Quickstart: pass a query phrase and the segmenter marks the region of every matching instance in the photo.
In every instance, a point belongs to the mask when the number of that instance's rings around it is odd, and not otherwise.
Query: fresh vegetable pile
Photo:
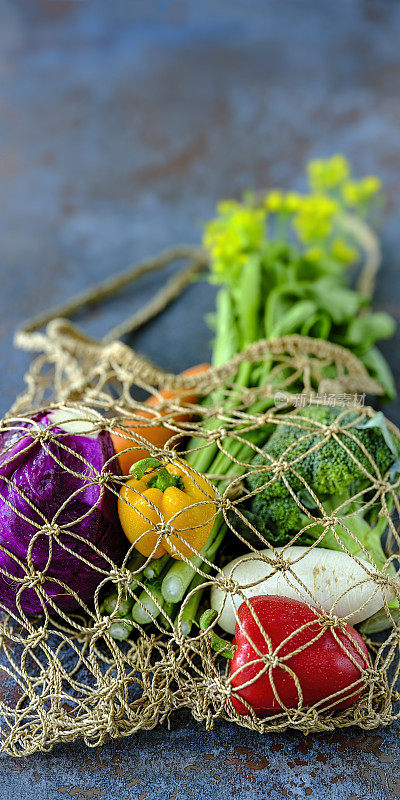
[[[293,724],[304,731],[330,729],[339,723],[369,726],[394,719],[399,667],[400,431],[364,404],[367,392],[392,399],[393,378],[376,342],[393,334],[394,320],[371,307],[377,244],[370,228],[381,206],[378,181],[372,176],[356,182],[342,156],[310,164],[308,193],[271,191],[264,197],[250,195],[243,202],[225,201],[205,230],[204,245],[209,254],[208,280],[217,287],[215,312],[209,317],[215,336],[211,364],[198,364],[172,380],[116,342],[100,351],[78,335],[56,366],[58,386],[64,385],[63,399],[31,414],[5,418],[0,432],[0,589],[3,612],[9,615],[3,635],[22,649],[15,727],[22,722],[25,701],[37,722],[47,720],[43,741],[75,738],[71,705],[84,723],[87,742],[147,726],[184,704],[208,724],[221,715],[259,730],[277,730]],[[15,658],[6,644],[7,675],[14,674]],[[74,375],[70,396],[59,374]],[[367,270],[358,275],[366,251]],[[91,678],[76,678],[82,668]]]
[[[310,405],[284,421],[267,415],[274,401],[264,390],[267,383],[280,385],[285,377],[268,358],[260,362],[242,361],[229,393],[218,391],[205,398],[204,407],[217,405],[219,414],[206,416],[204,437],[200,433],[184,445],[188,463],[200,474],[209,474],[218,490],[224,490],[224,476],[242,479],[242,496],[227,513],[218,515],[207,542],[201,538],[201,519],[195,536],[191,526],[201,505],[187,515],[187,534],[178,550],[176,536],[157,538],[157,533],[140,533],[158,520],[159,496],[146,514],[142,498],[137,496],[124,511],[127,490],[122,490],[119,503],[121,522],[131,541],[132,509],[141,504],[144,517],[136,525],[137,549],[146,556],[158,557],[150,573],[156,572],[159,580],[146,591],[159,600],[153,617],[167,620],[167,628],[189,635],[198,624],[207,578],[224,539],[224,556],[240,554],[224,566],[223,574],[240,585],[238,594],[229,593],[216,581],[212,587],[210,601],[220,628],[233,634],[245,613],[242,599],[250,605],[255,591],[303,601],[372,631],[387,628],[398,611],[398,600],[393,591],[378,591],[371,576],[371,566],[395,577],[394,561],[383,551],[381,538],[388,526],[387,517],[381,515],[372,484],[389,473],[393,485],[396,480],[399,449],[381,414],[367,420],[357,411],[334,406]],[[219,286],[215,314],[209,319],[216,332],[212,363],[216,368],[259,339],[298,334],[329,340],[353,351],[391,399],[395,391],[390,370],[374,343],[393,334],[394,322],[387,314],[371,311],[368,292],[353,287],[350,266],[360,259],[360,244],[367,235],[363,220],[379,208],[379,184],[374,178],[352,181],[347,162],[340,155],[327,162],[315,162],[309,165],[310,194],[271,192],[262,199],[250,196],[241,204],[234,201],[220,203],[218,217],[206,226],[205,243],[211,254],[209,280]],[[247,427],[207,444],[211,431],[221,429],[221,409],[229,420],[248,390],[253,390],[254,402],[247,405],[246,412],[266,417],[264,424],[252,429]],[[252,549],[248,556],[228,532],[233,529]],[[116,627],[114,635],[123,638],[132,633],[132,627]],[[212,640],[218,652],[229,646],[213,634]],[[131,475],[143,474],[146,460],[131,468]],[[277,558],[291,565],[289,582],[287,570],[277,569]],[[180,563],[167,562],[165,548],[177,559],[188,558]],[[387,509],[393,509],[393,497],[384,496]],[[134,477],[126,485],[140,489]],[[277,473],[276,467],[284,460],[285,470]],[[147,484],[153,480],[150,461]],[[328,379],[332,374],[329,368],[321,374]],[[349,705],[360,693],[353,693]]]

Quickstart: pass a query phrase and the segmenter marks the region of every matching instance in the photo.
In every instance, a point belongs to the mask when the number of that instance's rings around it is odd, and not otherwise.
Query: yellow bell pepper
[[[118,501],[118,511],[122,527],[128,539],[143,556],[157,558],[168,552],[175,558],[182,560],[183,556],[190,558],[201,549],[209,537],[217,511],[215,500],[215,490],[205,477],[196,473],[185,461],[164,465],[158,458],[147,458],[138,462],[131,467],[132,478],[121,488]],[[162,533],[162,523],[169,524],[171,533]]]

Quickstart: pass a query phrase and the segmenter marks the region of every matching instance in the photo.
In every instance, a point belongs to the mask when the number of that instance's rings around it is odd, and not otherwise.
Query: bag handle
[[[128,285],[145,275],[162,269],[175,261],[185,260],[185,266],[172,276],[152,298],[129,318],[115,326],[100,340],[104,343],[111,342],[130,332],[138,330],[160,313],[188,288],[194,277],[208,266],[208,258],[205,251],[188,245],[181,245],[164,251],[153,257],[132,265],[128,269],[81,293],[65,303],[57,305],[49,310],[30,319],[16,331],[14,338],[14,346],[27,350],[42,350],[46,336],[39,333],[40,329],[57,319],[68,319],[82,309],[98,305],[115,295]],[[80,332],[81,340],[91,342],[98,341]]]
[[[79,384],[81,390],[85,380],[91,381],[84,368],[85,378],[77,365],[81,357],[98,360],[110,358],[124,369],[140,374],[149,383],[162,387],[184,385],[186,378],[167,373],[133,350],[118,339],[125,334],[139,329],[163,310],[190,285],[194,277],[209,266],[208,254],[194,246],[181,245],[132,266],[126,270],[94,287],[79,294],[72,299],[28,320],[16,333],[14,340],[16,346],[28,351],[36,351],[44,354],[34,360],[25,378],[29,389],[14,403],[13,410],[28,406],[33,402],[43,366],[47,363],[56,364],[54,384],[61,391],[62,376],[64,371],[71,385]],[[382,394],[382,387],[369,376],[364,366],[349,351],[330,343],[293,335],[276,340],[256,342],[226,365],[208,370],[206,379],[208,391],[214,380],[228,379],[243,359],[261,358],[267,354],[285,351],[292,355],[313,356],[335,361],[348,372],[348,378],[341,374],[339,385],[374,394]],[[88,336],[67,319],[78,311],[98,304],[118,293],[123,288],[146,274],[157,271],[177,260],[185,260],[184,266],[169,279],[148,303],[129,318],[115,326],[101,340]],[[372,293],[375,277],[380,264],[380,249],[377,237],[364,223],[347,216],[344,221],[366,253],[357,288],[367,294]],[[46,325],[46,331],[39,330]]]
[[[353,215],[347,214],[342,217],[342,224],[355,238],[364,250],[365,260],[360,273],[356,286],[357,290],[371,298],[374,292],[376,276],[381,265],[382,257],[381,249],[379,240],[372,228],[360,219]]]
[[[30,319],[16,331],[14,338],[14,346],[27,350],[42,350],[46,339],[45,335],[37,333],[40,329],[57,318],[69,318],[84,308],[96,306],[113,296],[126,286],[134,282],[144,275],[161,269],[174,261],[186,260],[186,265],[169,279],[153,298],[126,320],[113,327],[109,332],[102,337],[101,342],[106,343],[120,339],[124,335],[138,330],[159,314],[188,288],[195,276],[208,267],[210,261],[205,250],[188,245],[181,245],[166,250],[155,256],[135,264],[113,277],[77,295],[72,299]],[[369,296],[373,294],[376,276],[381,263],[381,252],[379,240],[372,229],[365,223],[349,214],[342,217],[342,224],[353,235],[364,250],[365,260],[357,282],[357,290]],[[79,332],[83,341],[94,342],[93,338]]]

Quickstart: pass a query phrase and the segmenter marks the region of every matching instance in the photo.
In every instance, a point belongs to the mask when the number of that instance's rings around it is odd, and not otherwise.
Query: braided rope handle
[[[119,354],[119,358],[134,371],[138,370],[151,383],[161,386],[185,386],[185,379],[166,372],[119,340],[123,336],[138,330],[158,315],[186,290],[195,277],[209,266],[208,254],[202,249],[187,245],[179,245],[132,266],[113,277],[79,294],[72,299],[28,320],[15,334],[14,345],[20,349],[43,352],[54,357],[55,349],[75,357],[85,354],[95,357]],[[244,360],[255,360],[269,353],[276,354],[284,352],[309,353],[322,358],[328,358],[343,365],[354,378],[353,384],[360,390],[375,394],[382,394],[382,386],[371,378],[359,360],[343,347],[325,341],[294,335],[280,338],[272,341],[264,340],[255,343],[222,367],[210,369],[206,376],[195,378],[200,387],[203,382],[208,386],[224,377],[228,378],[234,374],[239,364]],[[151,300],[129,318],[111,329],[101,340],[86,335],[67,319],[79,311],[101,304],[144,275],[161,270],[175,261],[184,260],[184,266],[166,282]],[[373,292],[375,280],[381,261],[379,240],[371,229],[362,221],[349,215],[342,218],[342,223],[355,237],[365,252],[365,259],[357,284],[357,289],[370,296]],[[46,326],[45,333],[39,330]]]

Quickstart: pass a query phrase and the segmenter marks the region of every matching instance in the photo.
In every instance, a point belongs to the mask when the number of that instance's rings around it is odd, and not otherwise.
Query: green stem
[[[176,487],[183,490],[183,482],[181,477],[169,473],[162,462],[157,458],[146,458],[139,461],[132,465],[129,471],[132,476],[139,480],[144,476],[146,472],[151,472],[156,471],[157,474],[151,478],[147,485],[150,488],[155,488],[160,489],[163,493],[167,488]]]
[[[122,641],[127,639],[133,630],[133,626],[129,622],[128,620],[122,620],[118,622],[113,622],[108,630],[109,633],[114,639]]]
[[[235,649],[234,645],[221,638],[213,630],[209,632],[208,640],[211,648],[216,652],[228,659],[232,659],[234,655]],[[201,630],[207,631],[212,624],[216,619],[218,615],[217,612],[211,609],[207,609],[200,618],[199,625]]]
[[[188,590],[188,594],[193,591],[195,592],[185,604],[181,615],[179,610],[174,621],[174,627],[181,630],[182,634],[185,636],[189,636],[194,622],[205,587],[199,589],[204,583],[204,578],[201,574],[196,574],[190,584]],[[203,571],[206,571],[208,565],[203,565]],[[193,590],[198,589],[197,592]]]
[[[184,636],[189,635],[197,613],[202,596],[204,592],[206,582],[202,574],[196,572],[188,588],[188,594],[195,591],[185,605],[180,620],[181,630]],[[203,562],[201,566],[202,572],[208,575],[211,571],[213,561],[228,528],[224,523],[221,527],[217,536],[209,547],[205,555],[210,564]],[[175,627],[178,627],[179,611],[174,622]]]
[[[158,616],[161,613],[155,601],[157,600],[159,605],[163,606],[164,600],[161,591],[161,585],[159,581],[152,584],[150,584],[140,593],[138,600],[133,606],[130,617],[135,622],[141,625],[153,622]]]
[[[162,573],[166,566],[169,561],[172,560],[168,553],[160,558],[151,560],[147,567],[143,570],[143,574],[146,579],[152,581],[156,578]]]
[[[189,564],[182,560],[177,560],[166,574],[162,583],[162,592],[164,599],[168,602],[180,602],[183,598],[192,580],[197,569],[201,568],[204,557],[212,561],[225,535],[227,529],[220,514],[215,521],[208,540],[199,553],[199,555],[191,558]]]
[[[175,623],[173,622],[176,611],[176,604],[164,602],[163,607],[163,611],[158,620],[161,625],[167,630],[174,629]]]
[[[232,471],[235,476],[243,474],[247,471],[247,465],[253,459],[255,452],[251,444],[261,445],[265,442],[266,436],[266,427],[255,431],[251,431],[245,434],[247,441],[227,438],[224,442],[225,449],[229,455],[224,452],[220,451],[212,465],[212,472],[217,475],[228,475]],[[243,464],[236,464],[234,461],[235,458]]]
[[[232,460],[214,443],[204,447],[204,438],[196,437],[190,440],[188,444],[188,452],[186,459],[196,471],[227,475],[232,467]],[[243,436],[251,442],[254,436],[254,443],[258,445],[263,444],[268,437],[269,431],[274,429],[272,424],[256,431],[251,431]],[[274,405],[274,398],[268,397],[256,401],[248,410],[248,414],[262,414]],[[222,447],[230,454],[234,455],[238,458],[237,454],[244,443],[228,437],[222,441]],[[254,450],[249,446],[240,459],[245,463],[247,456],[251,460],[254,455]],[[207,430],[218,429],[221,425],[220,420],[213,420],[212,424],[208,426]],[[260,387],[265,382],[269,369],[262,372],[259,381]],[[247,368],[248,362],[244,362],[241,366]],[[190,451],[197,447],[202,447],[201,450]],[[244,369],[241,377],[243,381]]]
[[[195,469],[201,473],[211,472],[210,467],[214,458],[218,452],[218,447],[216,443],[213,443],[205,446],[205,439],[199,436],[191,438],[188,444],[188,453],[185,460]],[[211,424],[207,426],[207,431],[217,430],[221,425],[220,420],[213,420]]]
[[[110,615],[116,610],[116,616],[125,617],[131,610],[133,602],[132,598],[124,592],[123,592],[118,602],[118,593],[115,591],[107,595],[104,599],[101,608],[102,613]]]
[[[127,565],[127,569],[133,573],[140,571],[142,566],[146,563],[146,557],[136,551],[132,557],[128,560]]]
[[[212,362],[212,366],[218,366],[227,362],[238,352],[239,346],[235,316],[233,308],[233,304],[230,290],[226,287],[222,287],[217,293],[216,302],[216,334],[213,347]]]

